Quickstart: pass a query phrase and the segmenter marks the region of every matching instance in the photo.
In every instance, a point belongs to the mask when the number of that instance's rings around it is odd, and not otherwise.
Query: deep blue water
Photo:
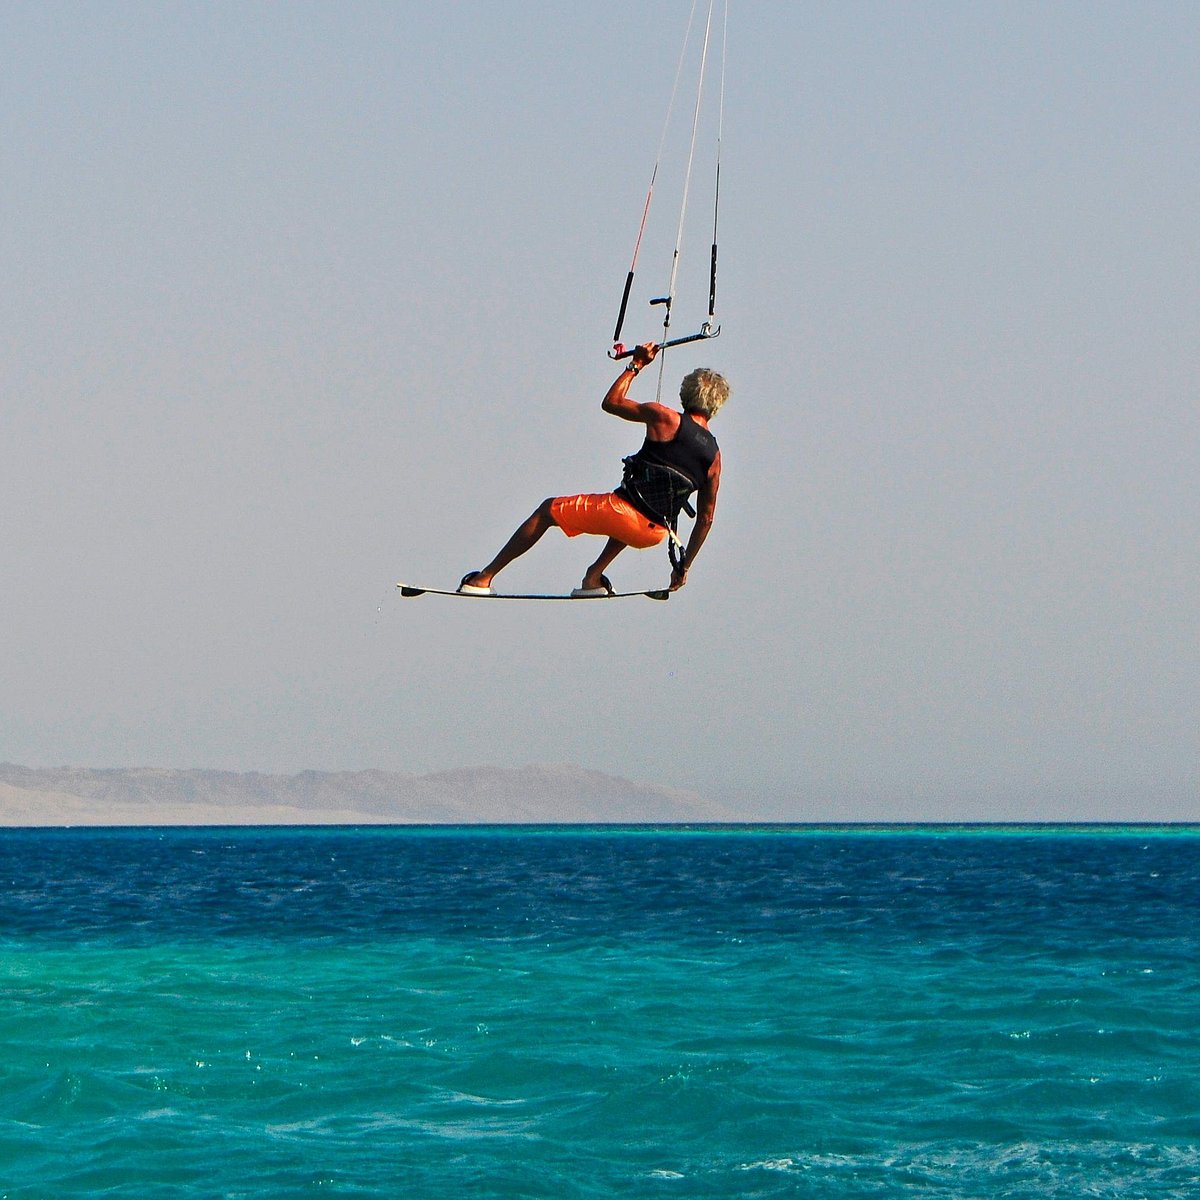
[[[696,1197],[1200,1197],[1200,832],[1181,829],[474,829],[7,831],[0,835],[0,1198],[7,1197]]]

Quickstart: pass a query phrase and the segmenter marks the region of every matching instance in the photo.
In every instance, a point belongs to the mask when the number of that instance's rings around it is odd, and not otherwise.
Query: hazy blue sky
[[[0,478],[0,759],[32,765],[166,765],[285,771],[377,767],[418,773],[459,766],[560,761],[699,790],[749,816],[812,818],[1200,817],[1197,499],[1200,285],[1200,4],[1186,3],[733,3],[722,175],[720,339],[669,356],[669,387],[696,364],[724,370],[735,394],[715,425],[727,463],[716,528],[685,589],[668,603],[508,605],[397,596],[397,579],[452,586],[548,494],[612,487],[637,432],[598,409],[615,369],[605,356],[690,3],[39,3],[0,8],[0,348],[4,449]],[[645,298],[667,281],[686,121],[674,126],[626,335],[642,341],[658,329]],[[505,581],[532,589],[570,587],[597,547],[553,533]],[[677,322],[698,323],[704,302],[709,166],[697,175]],[[663,582],[665,551],[625,554],[612,573],[621,587]]]

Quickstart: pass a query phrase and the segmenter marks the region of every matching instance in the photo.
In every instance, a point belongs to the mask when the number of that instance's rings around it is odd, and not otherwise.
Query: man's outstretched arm
[[[721,459],[719,451],[698,494],[697,501],[697,516],[679,565],[673,569],[670,590],[677,590],[686,584],[688,572],[706,539],[714,521],[721,475]]]

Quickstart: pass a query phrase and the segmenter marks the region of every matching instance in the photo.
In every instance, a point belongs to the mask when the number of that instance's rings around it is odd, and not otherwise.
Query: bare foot
[[[468,587],[484,589],[490,588],[492,576],[482,571],[469,571],[461,580],[459,586],[459,590]]]
[[[590,571],[583,577],[581,588],[586,590],[603,589],[611,596],[614,591],[613,587],[609,579],[604,574],[594,574]]]

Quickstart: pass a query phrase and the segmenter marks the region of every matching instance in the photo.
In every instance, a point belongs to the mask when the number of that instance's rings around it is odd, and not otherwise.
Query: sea
[[[1197,1198],[1200,1194],[1200,829],[1193,827],[600,827],[9,830],[0,835],[0,1198],[198,1200],[312,1197],[649,1198]]]

